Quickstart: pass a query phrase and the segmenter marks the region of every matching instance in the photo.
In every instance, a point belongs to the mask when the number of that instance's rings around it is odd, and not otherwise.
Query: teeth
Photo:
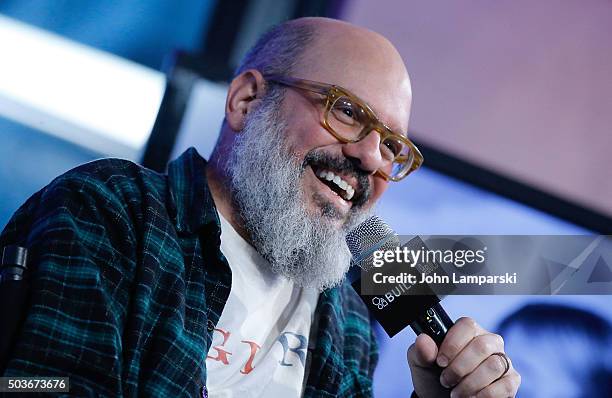
[[[353,199],[353,195],[355,195],[355,191],[352,186],[349,185],[347,190],[346,191],[346,195],[345,199],[348,200],[349,200]]]
[[[356,192],[353,187],[339,176],[335,175],[333,172],[324,170],[317,174],[319,178],[324,179],[328,181],[332,181],[343,190],[346,192],[342,195],[345,200],[351,200]]]

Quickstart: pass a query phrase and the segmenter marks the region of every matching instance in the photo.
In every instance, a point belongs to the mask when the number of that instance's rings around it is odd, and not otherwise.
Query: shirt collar
[[[200,156],[195,148],[190,147],[177,159],[169,163],[168,174],[170,193],[176,207],[176,228],[178,232],[195,233],[208,224],[214,223],[220,232],[220,223],[213,199],[208,184],[206,176],[206,160]]]

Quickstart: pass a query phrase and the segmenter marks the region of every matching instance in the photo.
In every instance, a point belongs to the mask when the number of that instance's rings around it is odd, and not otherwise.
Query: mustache
[[[340,156],[333,155],[320,150],[311,150],[306,155],[302,164],[302,171],[309,165],[327,169],[331,171],[349,175],[355,178],[357,182],[357,186],[355,190],[355,195],[351,201],[353,208],[358,208],[362,206],[367,202],[371,195],[371,186],[369,178],[369,174],[358,167],[358,160],[353,160]]]

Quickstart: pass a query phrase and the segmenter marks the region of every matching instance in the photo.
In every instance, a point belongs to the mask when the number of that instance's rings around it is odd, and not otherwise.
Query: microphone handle
[[[0,263],[0,303],[3,303],[4,307],[0,312],[0,375],[3,374],[13,348],[14,342],[25,317],[27,308],[29,288],[29,283],[27,272],[27,249],[17,246],[12,245],[4,247]]]
[[[454,323],[443,308],[440,303],[437,303],[418,316],[416,320],[409,324],[410,326],[417,335],[424,333],[430,336],[439,348],[448,331],[454,324]]]

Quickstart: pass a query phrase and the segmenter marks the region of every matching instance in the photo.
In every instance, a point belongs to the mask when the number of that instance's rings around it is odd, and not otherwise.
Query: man
[[[342,283],[350,258],[343,236],[365,218],[391,181],[398,181],[419,166],[418,152],[406,138],[411,98],[410,80],[398,52],[383,36],[342,22],[319,18],[306,18],[284,23],[266,34],[246,56],[228,90],[225,118],[217,144],[208,164],[191,149],[170,165],[165,177],[124,161],[104,160],[88,164],[65,174],[28,200],[7,225],[0,244],[15,243],[30,247],[36,268],[33,284],[32,306],[5,375],[68,375],[76,395],[215,396],[368,396],[372,394],[371,379],[378,354],[365,307],[348,284]],[[520,378],[504,355],[502,337],[486,332],[470,319],[462,317],[450,331],[439,351],[429,336],[421,335],[407,353],[416,393],[420,397],[449,396],[463,396],[514,397]]]

